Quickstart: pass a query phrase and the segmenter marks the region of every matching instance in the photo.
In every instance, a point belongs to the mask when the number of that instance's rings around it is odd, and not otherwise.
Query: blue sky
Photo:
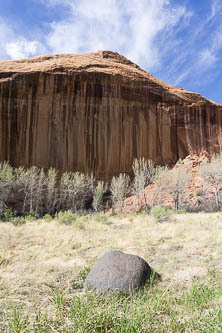
[[[168,83],[199,93],[217,102],[222,104],[222,0],[93,0],[0,0],[0,60],[9,59],[19,59],[43,54],[60,53],[73,53],[93,51],[104,49],[114,50],[124,55],[157,77]]]

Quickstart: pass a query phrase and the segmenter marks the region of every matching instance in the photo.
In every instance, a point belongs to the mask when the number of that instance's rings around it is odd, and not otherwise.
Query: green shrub
[[[10,208],[5,208],[3,211],[2,215],[3,221],[9,222],[15,215],[14,211]]]
[[[109,216],[108,218],[107,214],[103,213],[99,213],[94,215],[94,219],[96,222],[100,222],[105,223],[109,222]]]
[[[186,209],[180,209],[174,212],[177,214],[186,214],[187,213]]]
[[[165,207],[155,206],[151,209],[151,214],[154,219],[156,222],[160,222],[169,221],[173,213],[174,212],[170,209]]]
[[[83,288],[85,280],[87,276],[91,269],[92,268],[88,266],[84,268],[79,272],[78,277],[78,278],[73,281],[72,286],[75,289],[79,289]]]
[[[6,162],[2,162],[4,163],[0,163],[0,216],[2,217],[3,210],[8,207],[7,206],[7,205],[9,198],[13,196],[14,180],[13,168]]]
[[[93,197],[93,201],[92,205],[96,212],[97,212],[102,209],[103,195],[106,187],[103,181],[99,181],[96,186],[94,190]]]
[[[196,192],[196,196],[198,196],[202,197],[204,194],[204,193],[202,189],[198,189]]]
[[[18,216],[17,217],[13,217],[10,221],[13,225],[18,226],[22,225],[26,223],[26,219],[22,217]]]
[[[76,220],[78,216],[78,214],[72,212],[73,211],[69,210],[63,212],[61,211],[55,215],[56,219],[60,222],[59,223],[67,224],[67,225],[71,224],[76,221]]]
[[[83,209],[85,201],[87,197],[91,197],[92,193],[93,184],[94,180],[92,176],[87,176],[80,172],[64,172],[60,180],[60,205],[61,209],[67,209],[67,210],[71,209],[75,212],[79,210]]]
[[[54,219],[53,218],[50,214],[45,214],[43,217],[43,218],[46,222],[50,222]]]
[[[38,219],[39,217],[39,215],[34,211],[30,211],[30,213],[26,215],[25,214],[25,219],[29,221],[34,221]]]
[[[145,190],[147,186],[153,183],[153,181],[155,174],[155,168],[154,164],[152,160],[146,160],[145,158],[142,158],[138,159],[134,159],[132,167],[134,175],[134,179],[132,185],[132,190],[133,194],[135,194],[137,198],[138,205],[140,205],[141,196],[143,197],[145,206],[146,213],[148,213],[148,204],[147,202]]]
[[[123,212],[124,200],[130,192],[130,180],[129,176],[123,173],[120,173],[119,176],[116,177],[114,176],[111,181],[110,189],[112,194],[112,199],[114,207],[116,204],[118,209],[119,214]]]

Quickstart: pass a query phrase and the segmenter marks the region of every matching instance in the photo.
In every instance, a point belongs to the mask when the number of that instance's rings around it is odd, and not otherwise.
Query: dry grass
[[[27,223],[20,226],[15,226],[10,223],[0,223],[0,326],[4,326],[4,321],[13,307],[22,304],[23,311],[27,311],[34,314],[37,309],[53,311],[51,296],[52,290],[59,290],[68,294],[70,298],[77,294],[84,294],[84,290],[73,287],[78,279],[78,275],[86,267],[91,266],[98,258],[111,249],[116,249],[143,257],[163,278],[159,284],[164,288],[174,288],[182,290],[190,285],[194,278],[201,281],[206,281],[209,273],[215,271],[222,277],[222,213],[207,214],[202,212],[197,214],[188,214],[174,215],[172,222],[156,223],[150,216],[144,215],[113,216],[97,221],[92,217],[80,217],[71,225],[60,224],[56,221],[46,222],[42,220]]]

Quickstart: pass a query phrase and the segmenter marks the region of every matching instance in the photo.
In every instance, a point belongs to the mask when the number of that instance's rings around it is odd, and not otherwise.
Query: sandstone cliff
[[[130,172],[133,159],[142,156],[151,159],[157,163],[171,163],[190,154],[199,154],[202,150],[212,153],[222,151],[222,110],[221,106],[194,93],[168,85],[155,78],[119,54],[109,51],[98,52],[78,55],[70,54],[42,56],[18,61],[0,61],[0,161],[8,161],[14,166],[28,166],[35,165],[46,168],[55,167],[62,171],[67,170],[93,171],[96,176],[102,178],[107,178],[120,172]]]

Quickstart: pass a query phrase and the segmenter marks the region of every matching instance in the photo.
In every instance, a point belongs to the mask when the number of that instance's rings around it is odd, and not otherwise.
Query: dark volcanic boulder
[[[111,291],[119,290],[121,292],[128,294],[132,292],[135,289],[142,287],[149,278],[151,274],[151,269],[147,262],[138,256],[127,254],[120,251],[111,251],[100,258],[89,273],[86,279],[86,286],[91,288],[98,292],[103,292],[101,293],[107,294]]]

